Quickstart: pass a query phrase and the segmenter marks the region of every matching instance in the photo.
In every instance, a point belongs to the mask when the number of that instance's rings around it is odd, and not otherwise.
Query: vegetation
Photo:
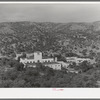
[[[26,52],[33,52],[38,50],[55,54],[62,54],[68,56],[73,56],[77,55],[82,56],[88,56],[90,55],[92,59],[93,55],[93,52],[98,53],[99,51],[100,43],[99,35],[99,22],[89,24],[87,23],[65,23],[67,24],[59,23],[49,23],[29,22],[9,22],[7,23],[0,23],[0,50],[1,54],[6,55],[10,55],[15,56],[15,53]],[[93,50],[92,51],[92,52],[89,51]],[[96,31],[97,29],[98,31]],[[80,27],[77,27],[78,26]]]
[[[100,47],[100,22],[90,23],[92,24],[86,23],[65,23],[67,24],[59,23],[49,23],[23,22],[11,22],[7,23],[0,23],[0,75],[0,87],[98,87],[97,83],[100,79],[100,67],[99,69],[100,61]],[[24,65],[21,63],[19,63],[20,58],[19,56],[18,61],[14,60],[14,56],[15,58],[17,53],[23,53],[21,57],[25,58],[26,56],[25,52],[30,53],[31,53],[38,50],[43,52],[45,56],[46,55],[48,56],[57,57],[59,61],[60,60],[66,62],[65,56],[66,57],[70,57],[74,56],[81,57],[89,57],[92,59],[96,59],[97,64],[95,66],[90,64],[91,63],[84,62],[78,65],[74,63],[68,67],[75,69],[73,70],[79,71],[79,73],[75,73],[67,72],[66,68],[61,70],[61,71],[54,70],[48,67],[45,67],[38,63],[36,68],[24,68]],[[2,55],[7,57],[3,58],[1,57]]]
[[[3,59],[2,61],[4,62],[4,61],[6,62],[1,64],[1,68],[4,68],[4,69],[0,70],[0,87],[32,87],[98,87],[96,83],[97,83],[97,80],[100,80],[100,70],[99,65],[96,65],[95,69],[93,66],[86,62],[84,62],[77,66],[74,62],[71,66],[77,70],[81,70],[81,73],[75,73],[67,72],[67,69],[57,70],[53,70],[53,69],[46,66],[46,67],[44,66],[40,63],[37,64],[37,67],[33,68],[32,67],[28,67],[24,68],[23,64],[22,64],[15,60],[7,60]],[[9,70],[5,70],[5,68],[9,68],[7,69]],[[7,66],[8,64],[9,66],[9,67]]]

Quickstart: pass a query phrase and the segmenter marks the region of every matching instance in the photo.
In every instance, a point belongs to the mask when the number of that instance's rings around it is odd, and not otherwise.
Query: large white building
[[[20,62],[24,64],[24,65],[28,64],[30,68],[31,67],[36,67],[36,64],[39,63],[44,64],[42,65],[47,66],[56,70],[61,70],[61,63],[59,63],[57,62],[57,58],[45,58],[42,56],[42,52],[36,51],[38,52],[34,52],[33,56],[24,58],[25,59],[21,58],[20,57]]]
[[[33,56],[24,58],[25,59],[21,58],[20,61],[20,62],[25,63],[36,63],[41,62],[39,63],[48,62],[54,62],[55,61],[56,63],[57,59],[58,58],[53,59],[55,58],[44,58],[42,57],[42,53],[38,51],[36,52],[34,52]]]
[[[61,67],[63,67],[67,69],[68,69],[69,65],[74,62],[77,64],[84,62],[82,61],[86,61],[90,62],[92,60],[88,58],[84,58],[72,57],[66,57],[66,61],[68,62],[58,61],[57,62],[57,58],[51,58],[45,57],[47,58],[43,57],[42,52],[36,51],[38,52],[34,52],[33,55],[29,56],[28,56],[25,58],[20,58],[20,62],[24,64],[25,68],[27,64],[28,67],[36,67],[37,62],[38,63],[41,63],[42,65],[47,66],[56,70],[61,70]]]

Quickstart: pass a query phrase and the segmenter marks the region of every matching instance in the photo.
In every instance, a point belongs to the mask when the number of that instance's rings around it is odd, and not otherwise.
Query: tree
[[[26,68],[25,74],[29,76],[29,77],[32,76],[38,76],[39,74],[38,70],[35,68]]]
[[[96,58],[96,62],[99,63],[100,63],[100,52],[98,52]]]
[[[84,72],[85,72],[92,68],[92,65],[89,65],[91,64],[86,61],[83,61],[79,66],[83,73]]]
[[[22,71],[24,68],[24,64],[22,63],[16,62],[14,66],[17,71]]]
[[[10,60],[8,63],[9,66],[10,64],[10,67],[14,67],[16,63],[19,63],[15,60]]]
[[[74,62],[68,66],[71,68],[76,68],[77,67],[76,62]]]
[[[96,55],[95,51],[94,53],[93,50],[90,50],[89,57],[93,59]]]
[[[82,52],[82,53],[85,57],[87,54],[87,49],[84,49]]]
[[[26,58],[26,54],[27,53],[23,52],[21,58]]]
[[[12,80],[12,81],[16,79],[19,73],[17,73],[19,72],[14,69],[13,69],[11,70],[10,70],[6,72],[5,71],[2,75],[2,80]]]
[[[74,87],[96,87],[96,82],[95,78],[91,75],[83,74],[79,74],[74,77],[73,78],[71,82],[71,86]]]
[[[13,81],[9,79],[5,80],[2,80],[2,83],[0,83],[0,87],[12,87],[13,85]]]
[[[52,76],[54,76],[54,72],[52,68],[47,67],[46,69],[46,73],[47,77]]]
[[[57,54],[53,56],[56,57],[57,57],[58,61],[62,61],[66,62],[66,58],[64,57],[60,54]]]
[[[25,80],[21,79],[17,79],[13,81],[13,87],[24,87],[25,85]]]

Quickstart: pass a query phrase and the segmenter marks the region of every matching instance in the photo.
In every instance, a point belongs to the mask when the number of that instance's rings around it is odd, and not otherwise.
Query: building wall
[[[40,52],[35,52],[34,55],[34,61],[37,62],[42,62],[42,53]]]
[[[34,55],[34,59],[26,59],[28,58],[24,59],[20,59],[20,62],[24,63],[28,63],[26,62],[31,63],[35,62],[35,63],[39,62],[43,63],[41,62],[54,62],[54,59],[52,58],[42,59],[42,53],[40,52],[35,52]]]
[[[53,58],[50,58],[46,59],[42,59],[42,62],[53,62],[55,60]]]
[[[33,59],[29,59],[25,58],[25,59],[20,58],[20,62],[23,63],[32,63],[36,61]]]
[[[55,70],[61,70],[61,64],[46,64],[44,65],[54,69]]]
[[[20,58],[20,62],[24,64],[26,63],[26,59],[24,59]]]
[[[58,61],[58,63],[59,63],[63,66],[61,67],[67,68],[68,68],[68,67],[70,63],[66,63],[62,61]]]
[[[20,62],[25,63],[33,63],[33,62],[37,63],[38,61],[38,60],[33,59],[29,59],[25,58],[27,59],[22,59],[21,57]],[[43,63],[44,62],[54,62],[54,59],[52,58],[48,59],[43,59],[40,61],[39,62]]]
[[[86,61],[90,62],[90,59],[88,58],[81,58],[73,57],[69,57],[65,59],[68,60],[66,61],[71,63],[72,62],[79,63],[83,63],[81,62]]]
[[[34,63],[36,61],[33,59],[27,59],[26,62],[29,63]]]

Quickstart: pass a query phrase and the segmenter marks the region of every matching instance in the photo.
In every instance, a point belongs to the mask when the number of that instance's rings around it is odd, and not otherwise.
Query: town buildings
[[[88,58],[84,58],[72,57],[66,57],[66,62],[62,61],[58,61],[57,58],[58,57],[53,58],[45,57],[43,56],[42,52],[37,51],[27,56],[27,53],[25,58],[20,58],[20,62],[24,64],[24,67],[36,67],[38,63],[42,63],[41,64],[46,67],[47,66],[54,69],[55,70],[61,70],[62,67],[68,69],[70,64],[72,64],[74,61],[78,66],[78,64],[84,62],[82,61],[86,61],[90,62],[92,60]]]

